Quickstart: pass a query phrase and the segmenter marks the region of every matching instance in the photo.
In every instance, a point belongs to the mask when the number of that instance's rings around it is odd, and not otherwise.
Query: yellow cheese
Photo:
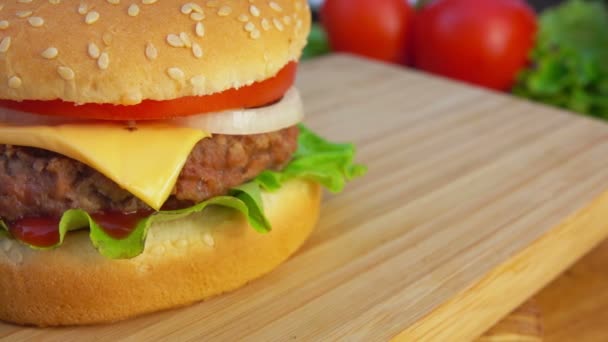
[[[106,176],[153,208],[158,210],[169,196],[186,161],[195,144],[210,134],[195,129],[155,124],[139,124],[135,130],[128,130],[124,125],[114,124],[69,124],[54,126],[13,126],[0,124],[0,144],[5,144],[34,147],[53,151],[72,158],[90,166]]]

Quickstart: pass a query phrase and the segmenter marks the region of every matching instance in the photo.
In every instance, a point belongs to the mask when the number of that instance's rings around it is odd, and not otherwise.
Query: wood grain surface
[[[549,342],[572,341],[587,342],[608,341],[608,241],[605,241],[536,295],[534,300],[542,311],[542,322],[544,329],[544,339]]]
[[[41,338],[52,341],[80,340],[94,338],[108,340],[132,339],[201,340],[329,340],[344,339],[368,341],[399,340],[432,340],[449,341],[470,340],[479,336],[608,235],[605,219],[608,208],[608,126],[590,119],[410,71],[343,56],[334,56],[303,63],[298,78],[307,113],[306,124],[332,140],[351,141],[359,145],[359,160],[371,168],[367,176],[350,184],[344,193],[325,196],[321,221],[315,233],[296,255],[272,273],[235,292],[189,307],[168,311],[110,325],[46,330],[28,329],[0,324],[0,336],[14,339]]]
[[[475,342],[539,342],[543,341],[544,334],[540,307],[536,299],[531,299],[523,304],[483,334],[482,336],[475,340]]]

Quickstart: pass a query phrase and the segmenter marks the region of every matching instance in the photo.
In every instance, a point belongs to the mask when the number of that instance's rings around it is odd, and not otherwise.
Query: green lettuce
[[[324,29],[323,26],[318,23],[313,22],[311,26],[310,32],[307,38],[307,43],[302,53],[301,60],[306,60],[321,56],[327,54],[332,51],[328,41],[327,34]]]
[[[338,144],[329,142],[318,136],[301,124],[298,142],[298,148],[289,164],[281,171],[265,171],[253,180],[230,190],[227,196],[218,196],[188,208],[169,211],[160,211],[140,220],[128,236],[120,239],[108,235],[85,210],[77,209],[68,210],[62,215],[59,225],[59,242],[55,245],[47,247],[28,246],[35,249],[46,250],[61,246],[68,232],[88,228],[91,242],[101,255],[113,259],[126,259],[135,257],[143,252],[149,227],[155,222],[175,220],[188,215],[202,211],[209,206],[219,206],[233,209],[243,214],[247,219],[251,227],[260,233],[268,233],[272,228],[265,215],[263,205],[261,191],[277,191],[284,182],[297,178],[313,179],[333,193],[342,191],[347,181],[366,174],[366,167],[354,163],[355,147],[351,144]],[[11,237],[9,227],[0,219],[0,237]]]
[[[266,191],[276,191],[283,182],[296,178],[304,178],[311,179],[321,184],[331,192],[337,193],[342,191],[347,181],[365,174],[366,167],[354,163],[355,147],[351,144],[340,144],[328,142],[300,124],[300,133],[298,143],[298,148],[293,157],[292,161],[280,172],[264,170],[254,181]]]
[[[545,10],[539,18],[539,28],[536,44],[531,54],[531,65],[518,74],[518,82],[512,91],[516,95],[607,120],[608,118],[608,7],[601,1],[570,0]]]

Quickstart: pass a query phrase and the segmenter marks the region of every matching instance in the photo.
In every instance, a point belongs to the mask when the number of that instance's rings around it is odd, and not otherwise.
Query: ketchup
[[[31,245],[39,247],[49,247],[59,243],[59,229],[58,229],[60,218],[23,218],[9,224],[9,230],[12,236]]]
[[[9,223],[9,230],[12,236],[28,244],[39,247],[49,247],[59,243],[59,226],[60,218],[23,218]],[[131,213],[106,212],[90,214],[94,221],[110,236],[115,239],[121,239],[126,237],[133,231],[140,220],[151,215],[154,211],[139,211]]]
[[[104,231],[114,239],[121,239],[125,238],[133,231],[140,220],[151,215],[153,211],[138,211],[129,213],[113,212],[107,212],[91,214],[91,216],[96,223],[101,226]]]

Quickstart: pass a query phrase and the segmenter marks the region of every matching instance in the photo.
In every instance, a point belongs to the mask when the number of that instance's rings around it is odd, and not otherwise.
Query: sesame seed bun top
[[[232,88],[236,88],[272,77],[289,62],[298,59],[305,44],[310,27],[310,11],[306,0],[200,0],[191,2],[168,0],[16,0],[0,6],[0,98],[14,100],[48,100],[57,99],[78,103],[136,104],[145,99],[166,100],[187,96],[211,94]]]

